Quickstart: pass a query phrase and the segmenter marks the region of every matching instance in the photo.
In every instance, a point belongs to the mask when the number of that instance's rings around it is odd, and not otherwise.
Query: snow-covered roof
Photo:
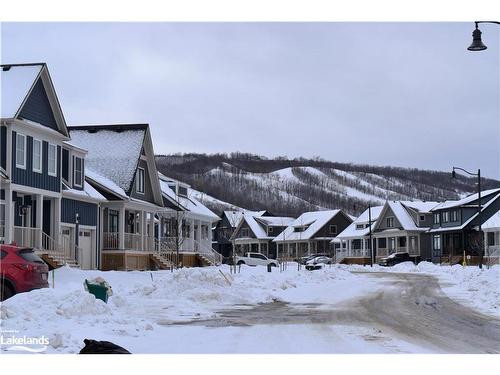
[[[452,231],[456,230],[460,230],[464,228],[472,222],[479,214],[478,212],[475,212],[469,219],[459,226],[449,227],[442,227],[428,230],[432,233],[439,232]],[[497,194],[485,204],[482,207],[481,212],[483,212],[494,202],[498,199],[500,199],[500,189],[498,189],[498,194]]]
[[[273,241],[277,242],[282,241],[289,241],[306,240],[310,239],[328,222],[341,211],[339,210],[327,210],[325,211],[320,211],[306,212],[302,214],[289,225],[283,232],[276,236],[276,237]],[[303,231],[295,231],[295,228],[301,227],[306,226],[308,227]]]
[[[474,193],[474,194],[469,195],[466,197],[459,200],[452,200],[443,202],[439,204],[430,211],[433,211],[461,206],[472,202],[478,199],[478,193]],[[500,192],[500,188],[496,188],[498,189],[494,189],[486,190],[481,192],[481,197],[483,197],[487,196],[491,194],[495,194]]]
[[[369,216],[371,213],[371,219],[372,223],[371,225],[373,230],[376,222],[384,206],[376,206],[370,208],[370,214],[368,208],[357,218],[343,231],[337,235],[336,239],[353,238],[358,237],[362,237],[368,234],[370,229],[367,225],[369,224]],[[361,225],[364,227],[357,230],[357,225]]]
[[[71,143],[88,151],[85,163],[91,170],[112,181],[125,192],[129,191],[134,178],[145,135],[146,129],[133,125],[123,125],[117,129],[102,127],[97,127],[89,126],[88,130],[83,127],[70,127]]]
[[[389,206],[404,230],[422,230],[416,224],[412,217],[400,201],[387,201],[388,206]],[[422,228],[425,229],[427,228]]]
[[[91,186],[88,182],[84,181],[83,190],[74,189],[67,186],[67,185],[63,183],[64,188],[63,193],[68,193],[74,196],[85,198],[90,198],[96,200],[105,201],[106,199],[103,195],[98,192],[95,188]]]
[[[163,196],[168,199],[173,203],[178,205],[180,208],[198,215],[209,217],[213,221],[221,220],[218,216],[209,209],[195,198],[193,193],[190,188],[187,189],[188,193],[188,197],[184,197],[176,194],[170,187],[167,182],[160,178],[160,186]]]
[[[98,173],[92,170],[86,165],[85,168],[85,177],[88,178],[104,188],[108,190],[112,193],[124,199],[127,199],[127,196],[124,190],[115,183],[106,177],[101,175]]]
[[[236,228],[238,225],[244,214],[248,214],[254,216],[262,216],[265,212],[266,211],[261,211],[241,210],[227,210],[223,212],[226,217],[227,217],[231,227]]]
[[[1,98],[0,102],[1,118],[14,118],[18,112],[40,73],[43,67],[43,64],[38,64],[36,65],[15,65],[10,67],[10,69],[2,68],[0,71],[0,86]]]
[[[430,213],[433,208],[437,206],[440,202],[428,201],[401,201],[402,204],[419,212],[420,213]]]
[[[486,222],[482,224],[482,229],[488,230],[489,229],[500,229],[500,211],[498,211],[489,218]]]
[[[290,217],[281,217],[265,216],[261,216],[259,217],[255,217],[256,220],[266,225],[267,226],[287,226],[291,224],[295,219],[296,218]]]

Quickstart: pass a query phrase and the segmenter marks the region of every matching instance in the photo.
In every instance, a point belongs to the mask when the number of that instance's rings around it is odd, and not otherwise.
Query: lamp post
[[[479,233],[480,253],[479,268],[482,269],[483,258],[484,254],[484,248],[482,235],[481,220],[480,216],[482,207],[481,200],[481,173],[479,168],[477,173],[472,173],[462,168],[458,167],[453,167],[452,172],[452,178],[456,178],[456,174],[455,170],[460,170],[472,176],[477,176],[478,180],[478,205]]]
[[[500,22],[496,21],[475,21],[475,28],[472,34],[473,38],[473,40],[471,44],[467,49],[470,51],[481,51],[487,49],[487,46],[483,44],[481,37],[482,32],[478,29],[478,24],[483,23],[496,24],[500,25]]]

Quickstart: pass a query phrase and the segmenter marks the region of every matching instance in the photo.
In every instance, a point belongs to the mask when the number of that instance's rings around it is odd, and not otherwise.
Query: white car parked
[[[267,258],[265,255],[258,253],[246,253],[246,256],[242,257],[243,256],[237,256],[236,259],[236,264],[239,265],[245,265],[254,266],[261,265],[266,266],[269,264],[274,267],[278,267],[278,263],[276,260]]]

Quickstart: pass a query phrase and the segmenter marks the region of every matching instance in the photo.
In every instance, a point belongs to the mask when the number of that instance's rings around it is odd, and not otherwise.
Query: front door
[[[79,246],[81,249],[81,265],[80,265],[82,269],[92,269],[92,231],[88,230],[79,230]]]

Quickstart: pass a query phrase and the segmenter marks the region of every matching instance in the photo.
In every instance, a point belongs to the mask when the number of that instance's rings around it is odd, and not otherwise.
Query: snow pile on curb
[[[154,331],[178,321],[209,318],[225,307],[240,306],[247,309],[251,305],[276,301],[332,303],[354,297],[356,293],[368,293],[372,288],[356,280],[363,277],[337,266],[328,267],[322,270],[311,272],[291,266],[282,273],[276,268],[269,274],[265,267],[242,267],[240,273],[231,275],[227,266],[222,267],[188,268],[173,271],[155,271],[151,272],[87,271],[63,267],[55,271],[55,288],[48,288],[19,294],[4,302],[0,308],[1,319],[0,327],[5,330],[16,330],[20,335],[49,337],[49,352],[77,353],[83,345],[83,338],[89,338],[113,341],[146,337]],[[83,285],[84,280],[102,276],[112,287],[114,292],[106,304],[84,290]],[[228,282],[220,271],[228,278]]]

